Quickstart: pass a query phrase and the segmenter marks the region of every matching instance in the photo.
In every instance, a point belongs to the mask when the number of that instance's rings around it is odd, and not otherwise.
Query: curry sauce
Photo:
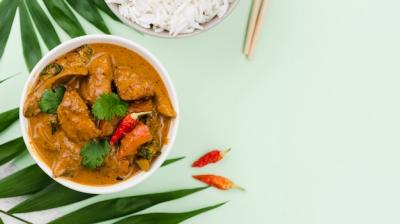
[[[24,105],[23,111],[28,120],[28,128],[31,144],[43,161],[52,169],[54,177],[63,177],[82,184],[93,185],[110,185],[127,179],[142,170],[148,170],[152,162],[161,152],[162,146],[168,142],[167,137],[171,121],[176,115],[163,82],[157,72],[151,64],[135,52],[119,46],[108,44],[92,44],[82,46],[62,56],[51,63],[41,72],[36,82],[30,89]],[[123,109],[123,116],[114,116],[109,119],[100,118],[93,113],[95,105],[104,107],[98,100],[105,95],[119,101]],[[147,112],[144,116],[138,117],[135,126],[129,133],[125,133],[117,144],[110,144],[109,141],[126,117],[141,112]],[[91,144],[97,144],[102,141],[106,150],[101,151],[105,155],[99,156],[95,148],[82,154],[83,149]],[[87,165],[87,161],[96,160],[95,167]],[[100,108],[111,111],[117,108]],[[94,160],[91,156],[97,156]]]

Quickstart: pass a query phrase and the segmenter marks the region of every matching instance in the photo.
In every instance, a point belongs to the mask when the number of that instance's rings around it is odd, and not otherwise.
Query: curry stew
[[[149,62],[134,52],[119,46],[108,44],[88,44],[67,53],[45,67],[39,76],[35,84],[31,87],[24,104],[23,112],[28,121],[28,130],[31,144],[41,158],[52,170],[54,177],[63,177],[82,184],[93,185],[109,185],[125,180],[141,170],[145,171],[149,169],[153,160],[161,153],[162,146],[168,142],[167,137],[171,120],[176,116],[166,89],[159,75]]]

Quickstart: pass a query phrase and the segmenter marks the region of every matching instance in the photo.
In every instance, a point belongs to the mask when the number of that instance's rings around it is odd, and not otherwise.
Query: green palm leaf
[[[9,110],[0,114],[0,133],[3,131],[13,123],[17,120],[18,120],[19,116],[19,108],[16,108]]]
[[[121,22],[119,18],[112,12],[105,2],[105,0],[88,0],[91,1],[97,6],[98,10],[99,9],[110,16],[110,17],[116,21]]]
[[[95,26],[100,30],[105,33],[110,34],[110,32],[105,23],[103,19],[97,10],[89,1],[85,0],[86,1],[78,0],[67,0],[67,1],[72,7],[75,11],[76,11],[83,17]]]
[[[179,213],[153,213],[137,215],[126,218],[116,222],[113,224],[178,224],[190,218],[200,214],[219,207],[225,204],[226,203],[221,203],[216,205],[203,208],[200,209],[187,212]]]
[[[8,212],[11,213],[18,213],[38,211],[47,209],[54,208],[66,205],[81,201],[95,195],[78,192],[65,187],[57,183],[53,182],[51,185],[38,192],[28,199],[24,201],[17,205]],[[163,165],[164,166],[169,165],[178,161],[183,157],[166,160]],[[20,191],[25,191],[27,190],[21,187]],[[41,180],[33,180],[33,182],[37,182]],[[33,175],[37,175],[35,172]]]
[[[20,21],[21,37],[25,62],[29,70],[32,70],[34,66],[40,59],[42,54],[38,38],[33,25],[32,20],[48,49],[51,49],[60,44],[60,39],[55,29],[50,20],[42,8],[36,0],[0,0],[0,59],[4,52],[18,6],[20,9]],[[65,1],[68,1],[74,10],[104,33],[110,34],[110,30],[106,25],[98,10],[102,11],[108,15],[113,19],[120,22],[119,18],[111,11],[103,0],[43,0],[44,4],[51,15],[58,25],[71,37],[78,37],[86,34],[82,26],[79,22],[75,15]]]
[[[31,16],[34,22],[36,27],[38,30],[48,49],[51,49],[55,47],[59,44],[61,43],[59,38],[52,24],[43,10],[38,3],[37,0],[29,0],[25,2],[27,6]]]
[[[12,26],[18,5],[18,1],[14,0],[2,0],[0,3],[0,55],[0,59],[3,54]]]
[[[81,201],[97,195],[87,194],[72,190],[54,182],[50,185],[44,189],[38,192],[28,199],[17,205],[8,211],[8,213],[20,213],[36,211],[59,207]]]
[[[40,45],[36,34],[25,3],[25,0],[20,0],[19,3],[20,25],[22,45],[23,45],[23,52],[25,60],[26,63],[29,70],[30,71],[31,71],[38,61],[41,59],[42,55]]]
[[[179,158],[174,158],[165,160],[163,164],[160,166],[162,167],[170,165],[173,163],[177,162],[185,158],[186,157],[177,157]]]
[[[161,166],[162,167],[167,166],[171,164],[181,160],[185,158],[186,157],[177,157],[179,158],[174,158],[166,160]]]
[[[20,154],[25,151],[26,147],[22,138],[23,137],[20,137],[15,139],[1,145],[0,146],[0,165],[2,165],[7,162],[11,160]]]
[[[95,203],[91,205],[84,207],[50,222],[51,224],[76,223],[84,224],[89,223],[94,223],[111,219],[138,212],[147,208],[151,207],[160,203],[173,200],[178,199],[202,190],[207,188],[203,187],[201,188],[187,189],[175,191],[151,194],[127,197],[123,198],[118,198],[107,200]]]
[[[10,209],[9,214],[3,213],[27,223],[30,223],[10,214],[43,210],[71,204],[95,196],[71,190],[55,182],[36,165],[31,165],[0,180],[0,198],[17,196],[34,193],[34,195],[21,203]],[[44,11],[36,0],[0,0],[0,59],[3,54],[17,9],[19,7],[21,37],[25,62],[30,71],[42,56],[40,44],[33,23],[34,23],[47,48],[51,49],[60,44],[60,39],[51,22]],[[51,222],[52,223],[89,223],[107,220],[135,213],[158,204],[190,195],[206,188],[186,189],[182,190],[112,199],[95,203],[73,212]],[[85,35],[85,32],[78,20],[65,1],[79,14],[103,32],[109,34],[110,32],[98,10],[103,11],[116,21],[120,21],[108,7],[103,0],[43,0],[47,9],[56,22],[69,36],[74,37]],[[119,221],[116,223],[165,224],[176,224],[199,214],[221,206],[221,204],[183,213],[154,213],[132,216]],[[20,137],[0,145],[0,166],[24,152],[26,148],[23,139]],[[0,133],[19,118],[19,107],[0,114]],[[166,160],[161,166],[167,166],[184,158],[183,157]],[[0,80],[1,83],[13,76]],[[0,218],[0,224],[4,222]]]
[[[0,198],[13,197],[33,193],[38,191],[44,188],[49,185],[53,180],[45,174],[37,165],[32,165],[28,167],[14,173],[1,180],[0,181]]]
[[[82,27],[78,20],[69,7],[63,0],[43,0],[43,1],[49,12],[58,24],[69,36],[74,37],[85,35],[85,32]]]
[[[1,80],[0,79],[0,84],[18,75],[18,73],[16,74],[14,74],[7,77]]]

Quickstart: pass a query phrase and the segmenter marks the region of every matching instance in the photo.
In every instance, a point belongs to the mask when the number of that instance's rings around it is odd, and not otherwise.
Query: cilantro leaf
[[[125,115],[127,113],[128,109],[128,103],[125,102],[121,100],[117,94],[113,93],[102,93],[97,99],[92,108],[92,112],[95,117],[100,120],[110,120],[117,116],[121,117]]]
[[[45,90],[40,99],[39,104],[40,111],[51,114],[55,114],[57,111],[58,106],[61,102],[63,98],[65,91],[65,87],[63,86],[58,86],[54,88],[54,90],[49,89]]]
[[[110,148],[109,144],[107,140],[92,140],[92,141],[88,143],[81,149],[80,154],[83,157],[82,162],[83,166],[84,166],[89,169],[95,169],[101,166],[102,166],[105,157],[109,154],[110,150]]]

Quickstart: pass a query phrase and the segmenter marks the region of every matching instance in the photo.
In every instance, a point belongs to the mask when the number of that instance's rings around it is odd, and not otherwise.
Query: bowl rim
[[[75,38],[64,42],[47,53],[35,66],[30,73],[24,85],[20,102],[20,112],[19,110],[20,121],[19,121],[24,141],[30,154],[36,163],[44,172],[54,180],[66,187],[81,192],[93,194],[105,194],[118,192],[133,187],[142,182],[154,173],[162,164],[168,156],[175,141],[179,124],[179,105],[176,91],[168,72],[158,59],[148,50],[135,42],[118,36],[101,34],[87,35]],[[105,43],[117,45],[128,49],[140,55],[146,60],[155,68],[163,82],[167,90],[173,106],[177,114],[176,118],[172,120],[168,135],[168,143],[161,148],[162,152],[152,164],[149,171],[140,171],[129,178],[121,182],[115,184],[99,186],[82,184],[60,177],[57,178],[53,177],[51,169],[42,159],[32,144],[28,132],[28,124],[27,119],[23,114],[24,103],[31,87],[35,84],[41,70],[48,64],[64,54],[84,44],[93,44],[96,43]]]
[[[202,30],[197,29],[193,32],[192,33],[180,34],[173,36],[169,35],[169,33],[165,31],[161,32],[156,32],[148,28],[145,28],[134,22],[123,17],[118,11],[116,5],[116,3],[110,3],[106,0],[105,2],[109,8],[113,13],[116,16],[125,24],[129,27],[130,27],[142,34],[147,34],[152,36],[164,38],[169,39],[182,38],[195,36],[202,33],[207,31],[213,28],[223,21],[225,19],[231,14],[238,4],[240,0],[234,0],[234,1],[229,7],[229,8],[225,14],[221,17],[214,17],[213,19],[206,23],[202,24],[203,28]]]

